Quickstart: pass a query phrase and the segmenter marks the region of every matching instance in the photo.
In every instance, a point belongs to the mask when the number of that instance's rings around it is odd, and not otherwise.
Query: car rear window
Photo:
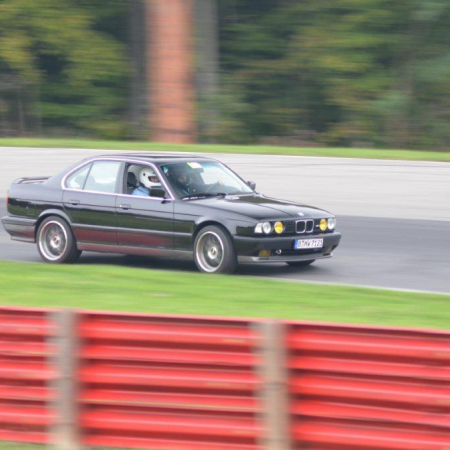
[[[65,185],[66,188],[71,189],[78,190],[82,190],[84,186],[86,179],[87,176],[91,167],[91,164],[88,164],[75,172],[70,176],[67,179]]]

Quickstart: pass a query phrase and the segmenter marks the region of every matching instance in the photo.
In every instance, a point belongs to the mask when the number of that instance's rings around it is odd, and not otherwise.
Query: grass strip
[[[397,160],[432,161],[450,162],[450,152],[445,152],[409,150],[364,149],[352,148],[320,148],[292,147],[228,145],[197,144],[185,145],[127,141],[102,141],[63,139],[2,138],[0,142],[0,147],[25,147],[48,148],[75,148],[132,151],[174,151],[183,152],[206,153],[250,154],[327,157],[334,157],[380,159]]]
[[[35,444],[31,444],[19,442],[10,442],[4,441],[6,442],[0,442],[0,450],[49,450],[53,449],[54,450],[54,447],[51,447],[43,445]]]
[[[148,313],[264,318],[382,325],[450,329],[450,296],[424,293],[414,293],[354,287],[310,284],[240,276],[214,276],[197,273],[153,270],[111,266],[60,266],[0,261],[0,305],[27,307],[65,307],[82,309]]]
[[[0,450],[50,450],[51,447],[46,446],[42,445],[29,444],[18,442],[0,442]]]

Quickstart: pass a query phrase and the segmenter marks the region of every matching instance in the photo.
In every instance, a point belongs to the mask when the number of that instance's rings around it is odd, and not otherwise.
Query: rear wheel
[[[77,249],[76,242],[71,229],[67,223],[62,219],[56,216],[51,216],[44,220],[39,227],[37,234],[37,244],[38,250],[43,260],[49,263],[72,263],[78,260],[82,252]]]
[[[307,260],[305,261],[297,261],[287,262],[288,265],[292,267],[303,267],[308,266],[315,262],[315,260]]]
[[[194,257],[196,265],[201,272],[208,273],[232,273],[236,270],[237,264],[237,259],[234,246],[230,236],[221,228],[217,226],[208,226],[201,230],[197,236],[194,243]]]

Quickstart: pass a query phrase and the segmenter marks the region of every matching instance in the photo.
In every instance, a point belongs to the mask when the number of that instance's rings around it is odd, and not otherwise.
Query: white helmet
[[[141,184],[148,188],[161,187],[161,182],[160,184],[156,174],[155,173],[150,167],[145,167],[140,171],[139,178]],[[152,178],[158,180],[158,181],[151,181]]]

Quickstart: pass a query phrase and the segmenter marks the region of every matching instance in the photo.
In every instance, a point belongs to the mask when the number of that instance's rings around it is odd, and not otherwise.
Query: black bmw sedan
[[[41,257],[49,263],[64,263],[75,262],[83,251],[130,254],[189,259],[193,258],[199,270],[208,273],[232,273],[239,263],[265,263],[282,262],[294,266],[307,266],[316,260],[330,257],[342,238],[336,230],[336,219],[332,214],[314,207],[270,198],[257,192],[255,183],[245,181],[225,165],[216,160],[202,157],[139,153],[101,156],[89,158],[52,177],[21,178],[13,182],[8,193],[8,215],[2,219],[3,225],[14,240],[36,243]]]

